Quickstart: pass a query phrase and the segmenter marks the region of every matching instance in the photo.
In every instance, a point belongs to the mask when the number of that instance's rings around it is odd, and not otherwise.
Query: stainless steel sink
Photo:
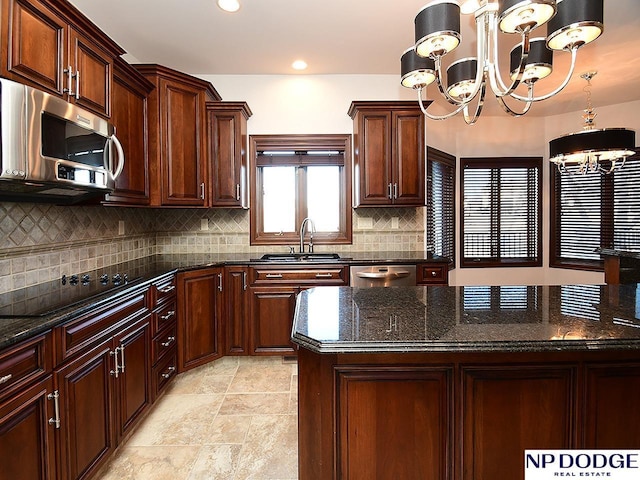
[[[339,254],[335,253],[271,253],[269,254],[265,254],[259,259],[263,261],[284,262],[292,262],[313,261],[317,262],[324,261],[338,260],[341,258]]]

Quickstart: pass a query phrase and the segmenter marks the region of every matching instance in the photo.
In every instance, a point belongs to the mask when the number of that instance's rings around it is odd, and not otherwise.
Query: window
[[[311,218],[315,227],[314,244],[340,244],[351,243],[351,170],[350,135],[256,135],[250,137],[251,170],[254,180],[251,186],[251,244],[284,244],[294,246],[299,244],[299,227],[304,218]]]
[[[462,196],[461,201],[463,216],[461,228],[462,252],[461,267],[490,266],[541,266],[541,178],[542,158],[461,158],[462,178]]]
[[[433,148],[427,146],[427,194],[428,198],[427,205],[427,250],[433,252],[433,254],[449,258],[455,265],[455,157]]]
[[[552,167],[551,176],[551,239],[550,266],[557,267],[596,270],[602,270],[602,262],[597,251],[598,247],[636,251],[640,251],[640,197],[636,191],[640,182],[640,162],[635,154],[627,161],[622,169],[608,175],[590,173],[583,175],[562,174]]]

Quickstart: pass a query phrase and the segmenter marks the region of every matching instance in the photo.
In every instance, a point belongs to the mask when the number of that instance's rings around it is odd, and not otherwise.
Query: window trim
[[[460,268],[489,267],[541,267],[543,255],[542,234],[543,225],[542,220],[542,213],[543,157],[486,157],[484,158],[460,158],[460,165],[461,174],[460,183],[460,243],[461,247],[460,258]],[[488,259],[472,260],[466,258],[464,254],[465,239],[464,196],[464,176],[467,165],[471,168],[537,168],[538,172],[536,209],[537,207],[537,247],[535,260],[523,260],[515,258]]]
[[[249,135],[250,181],[250,245],[289,245],[294,246],[299,243],[299,236],[298,232],[272,233],[263,233],[261,224],[262,200],[258,194],[260,175],[258,164],[258,151],[299,150],[339,150],[344,152],[344,164],[342,168],[340,182],[342,207],[340,222],[340,232],[332,233],[314,233],[314,244],[352,244],[352,224],[351,205],[352,196],[351,173],[352,167],[351,134],[321,134],[313,135],[302,134],[298,135]],[[296,225],[300,225],[301,219],[296,218]]]

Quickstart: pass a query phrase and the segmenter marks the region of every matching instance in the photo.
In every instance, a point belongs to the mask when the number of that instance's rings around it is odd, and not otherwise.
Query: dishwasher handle
[[[404,270],[389,272],[356,272],[356,276],[360,278],[378,279],[395,278],[403,278],[409,276],[411,272]]]

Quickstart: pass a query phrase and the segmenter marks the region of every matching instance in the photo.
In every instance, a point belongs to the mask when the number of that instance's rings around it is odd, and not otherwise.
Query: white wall
[[[352,121],[347,112],[353,100],[414,100],[415,93],[400,86],[398,75],[350,75],[298,76],[208,75],[200,77],[211,82],[225,101],[246,101],[254,113],[248,123],[248,134],[352,133]],[[563,134],[580,130],[582,111],[544,118],[529,116],[514,118],[506,116],[482,116],[474,126],[467,126],[460,118],[427,122],[427,144],[458,157],[489,156],[541,156],[548,159],[548,141]],[[539,268],[454,269],[449,282],[453,285],[478,285],[604,283],[603,273],[549,268],[544,266]],[[625,104],[596,108],[598,127],[625,127],[640,130],[640,101]],[[549,165],[545,164],[543,175],[543,265],[548,265],[549,209]],[[456,213],[460,219],[459,207]]]

